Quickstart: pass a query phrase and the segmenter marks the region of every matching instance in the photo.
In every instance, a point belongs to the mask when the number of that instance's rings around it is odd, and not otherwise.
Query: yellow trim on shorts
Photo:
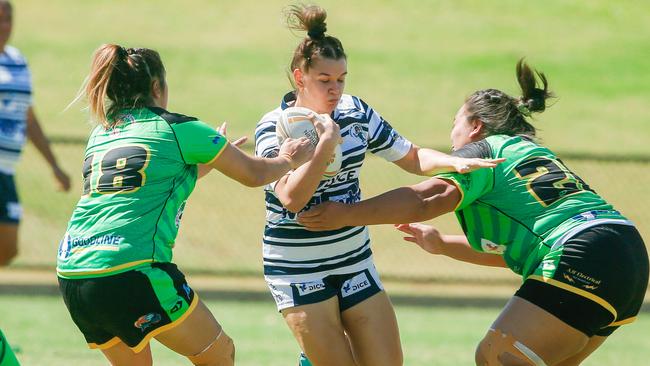
[[[638,316],[634,316],[626,319],[614,322],[608,325],[609,326],[619,326],[632,323],[632,322],[636,321],[637,317]]]
[[[116,345],[120,342],[121,342],[121,339],[117,337],[113,337],[112,339],[102,344],[90,343],[88,343],[89,348],[94,349],[98,349],[102,350],[110,348]]]
[[[64,278],[71,278],[89,275],[103,274],[107,274],[113,272],[118,271],[132,267],[135,267],[141,264],[150,263],[154,261],[151,259],[142,260],[126,263],[105,269],[100,270],[84,271],[62,271],[57,268],[57,274]]]
[[[174,321],[170,323],[156,329],[147,334],[135,347],[129,347],[134,353],[138,353],[142,351],[148,344],[151,339],[152,338],[181,324],[194,310],[198,304],[199,299],[197,294],[195,292],[192,302],[189,307],[187,311],[180,317]]]
[[[610,304],[602,298],[584,290],[574,287],[560,281],[538,275],[531,275],[526,279],[531,279],[543,282],[548,284],[568,291],[591,300],[599,304],[608,311],[613,314],[615,321],[618,315],[616,309]],[[613,324],[615,323],[611,323],[610,326]]]

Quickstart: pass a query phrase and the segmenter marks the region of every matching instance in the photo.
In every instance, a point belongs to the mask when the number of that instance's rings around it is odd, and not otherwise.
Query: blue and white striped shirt
[[[25,59],[16,48],[6,45],[4,50],[0,55],[0,172],[7,174],[13,174],[26,138],[26,113],[32,102],[31,76]]]
[[[372,254],[367,227],[346,227],[338,230],[322,232],[311,232],[304,229],[296,220],[296,215],[284,208],[274,191],[274,183],[265,187],[266,213],[266,223],[263,239],[263,253],[265,276],[307,276],[320,272],[350,267],[370,258]],[[351,203],[362,200],[359,182],[359,174],[367,151],[377,155],[390,162],[398,160],[405,156],[411,148],[411,143],[400,135],[376,112],[358,97],[343,94],[331,117],[339,125],[342,138],[342,165],[340,171],[332,178],[321,181],[315,193],[303,210],[325,201],[335,201]],[[281,111],[295,103],[295,94],[289,93],[284,98],[281,106],[263,116],[256,129],[255,136],[257,156],[268,157],[277,155],[279,148],[275,130]]]

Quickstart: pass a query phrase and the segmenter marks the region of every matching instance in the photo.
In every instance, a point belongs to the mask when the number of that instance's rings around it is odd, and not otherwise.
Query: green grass
[[[77,364],[87,366],[106,364],[100,352],[87,349],[82,336],[70,319],[61,299],[57,297],[23,296],[0,296],[0,308],[4,309],[0,326],[12,345],[20,349],[18,356],[24,365],[47,365],[52,366]],[[455,366],[472,364],[474,348],[498,313],[498,308],[465,308],[396,306],[405,357],[405,366]],[[244,303],[227,301],[207,301],[208,306],[235,341],[237,349],[237,364],[241,366],[283,366],[295,364],[300,350],[269,297],[269,301]],[[644,364],[650,356],[650,341],[646,334],[650,324],[650,318],[644,313],[635,324],[620,328],[583,366],[615,365],[620,366],[635,366]],[[176,365],[189,363],[155,341],[151,343],[156,365]]]
[[[543,138],[560,150],[588,152],[648,153],[643,136],[650,136],[650,125],[645,105],[649,95],[650,5],[647,1],[619,1],[595,0],[587,3],[559,0],[528,2],[509,0],[496,3],[476,0],[446,1],[423,0],[379,1],[322,0],[317,2],[328,10],[328,31],[341,39],[349,56],[348,91],[363,97],[397,127],[401,133],[423,145],[447,146],[451,119],[466,95],[479,88],[494,87],[517,93],[513,67],[518,58],[526,55],[531,63],[547,73],[551,87],[559,96],[554,106],[537,120]],[[284,72],[299,38],[284,27],[281,9],[291,2],[287,0],[229,2],[202,0],[184,0],[181,10],[177,1],[65,0],[50,2],[23,0],[16,4],[14,43],[27,55],[33,68],[36,104],[51,135],[85,137],[90,129],[78,107],[62,113],[89,69],[91,53],[102,43],[115,42],[132,46],[147,46],[160,50],[169,72],[170,109],[198,116],[213,123],[229,120],[233,135],[250,134],[261,115],[275,106],[289,86]]]

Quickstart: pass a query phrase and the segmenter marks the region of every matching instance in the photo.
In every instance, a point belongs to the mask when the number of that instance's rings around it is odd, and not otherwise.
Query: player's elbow
[[[289,211],[293,213],[297,213],[301,211],[305,206],[305,203],[300,201],[289,199],[287,199],[286,202],[283,202],[283,206]]]
[[[454,211],[460,199],[460,194],[458,190],[454,185],[443,183],[436,186],[435,192],[423,192],[418,194],[420,201],[420,205],[416,211],[417,221],[426,221],[446,213]]]

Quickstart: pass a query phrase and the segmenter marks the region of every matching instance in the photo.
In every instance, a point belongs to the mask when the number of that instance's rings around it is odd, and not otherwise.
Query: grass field
[[[650,97],[650,2],[639,0],[574,2],[569,0],[525,1],[438,0],[358,1],[326,0],[317,2],[328,10],[328,31],[341,39],[349,56],[347,92],[360,96],[382,114],[402,134],[422,146],[448,147],[451,119],[465,97],[478,88],[496,87],[515,94],[514,64],[522,56],[547,74],[551,89],[559,95],[550,109],[535,120],[543,142],[557,152],[646,157],[646,162],[607,162],[564,159],[570,167],[638,225],[645,238],[650,238],[647,187],[650,182],[649,148],[650,124],[647,103]],[[302,34],[293,34],[284,27],[281,10],[289,1],[160,0],[24,0],[16,1],[13,43],[27,56],[33,72],[35,107],[46,133],[55,139],[84,140],[91,129],[81,103],[65,111],[89,69],[91,54],[103,42],[159,49],[166,66],[172,111],[193,115],[213,124],[228,120],[230,136],[251,135],[259,117],[276,106],[289,85],[284,71]],[[260,240],[264,219],[263,196],[260,189],[243,188],[219,174],[212,174],[199,183],[184,215],[175,255],[180,267],[191,273],[210,272],[261,275]],[[22,351],[19,356],[25,365],[105,365],[100,353],[87,350],[58,297],[6,295],[0,292],[0,327]],[[475,345],[498,312],[498,307],[413,306],[397,304],[407,365],[470,365]],[[69,194],[54,193],[48,168],[32,147],[27,145],[17,176],[25,214],[20,233],[21,253],[15,267],[54,267],[56,248],[81,189],[78,178]],[[270,301],[244,302],[210,299],[209,306],[236,340],[239,365],[294,365],[298,347]],[[438,283],[454,281],[517,284],[517,278],[506,270],[484,269],[430,256],[402,242],[401,236],[389,227],[371,228],[377,265],[383,276]],[[623,328],[588,362],[586,366],[634,366],[647,364],[650,358],[649,321],[646,311],[636,324]],[[362,189],[366,197],[397,186],[421,181],[373,157],[362,172]],[[54,144],[60,163],[74,176],[79,178],[84,146],[80,144]],[[181,359],[159,346],[153,346],[157,365],[181,365]],[[454,218],[450,214],[434,222],[444,232],[460,232]],[[440,296],[459,297],[453,290]]]
[[[76,364],[85,366],[104,365],[105,361],[99,351],[92,351],[86,348],[83,338],[70,319],[61,299],[57,297],[29,296],[1,296],[0,309],[20,309],[12,312],[12,316],[1,318],[0,325],[12,344],[20,349],[19,358],[24,365],[37,365],[60,366]],[[455,366],[472,364],[474,348],[498,313],[499,308],[449,307],[421,307],[396,305],[405,356],[405,366]],[[236,342],[237,352],[237,364],[241,366],[287,366],[296,364],[299,349],[269,297],[268,301],[240,302],[210,300],[206,303]],[[645,314],[634,324],[621,328],[583,366],[644,366],[650,356],[650,341],[647,336],[647,331],[650,327],[650,318]],[[177,365],[190,364],[186,360],[153,341],[152,348],[156,365]]]

